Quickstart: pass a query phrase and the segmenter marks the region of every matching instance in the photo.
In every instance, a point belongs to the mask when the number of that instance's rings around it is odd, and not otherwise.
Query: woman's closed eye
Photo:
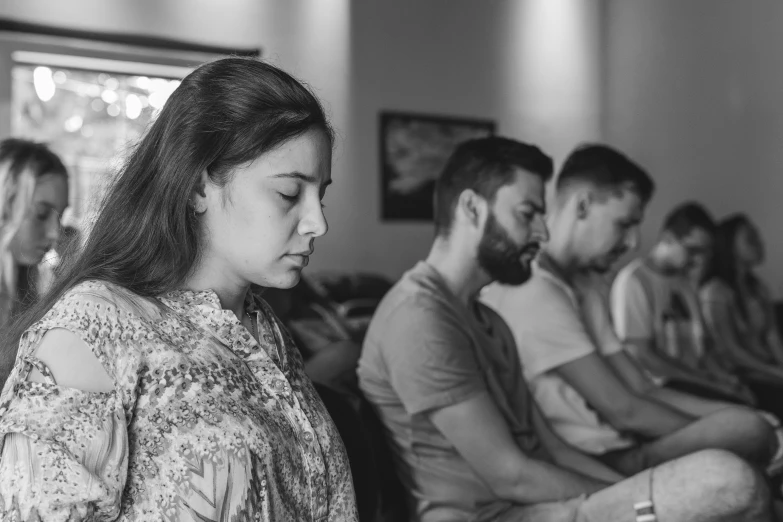
[[[299,197],[299,191],[279,191],[278,193],[282,199],[286,201],[287,202],[292,203],[296,201]]]

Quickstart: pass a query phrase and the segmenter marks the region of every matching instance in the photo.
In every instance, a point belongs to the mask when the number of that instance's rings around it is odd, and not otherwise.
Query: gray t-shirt
[[[414,497],[416,514],[421,521],[458,520],[483,520],[510,507],[510,503],[498,499],[430,420],[430,412],[465,401],[485,391],[494,399],[520,449],[529,456],[553,462],[533,429],[531,396],[524,380],[512,334],[499,316],[483,304],[477,302],[473,311],[467,309],[450,291],[437,270],[421,261],[404,276],[384,298],[374,316],[366,336],[358,370],[361,389],[376,408],[391,437],[398,461],[401,478]]]

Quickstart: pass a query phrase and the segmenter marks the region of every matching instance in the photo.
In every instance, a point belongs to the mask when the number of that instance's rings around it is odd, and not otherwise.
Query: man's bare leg
[[[774,520],[768,490],[763,479],[749,464],[732,453],[720,450],[705,450],[667,463],[634,476],[590,496],[580,507],[580,522],[628,522],[636,520],[639,513],[633,506],[650,501],[658,522],[708,522],[731,521],[766,522]]]

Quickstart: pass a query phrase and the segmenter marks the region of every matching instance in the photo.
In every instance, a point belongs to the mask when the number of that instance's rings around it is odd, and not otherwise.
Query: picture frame
[[[386,221],[432,221],[434,216],[433,197],[435,182],[455,149],[461,143],[468,140],[495,135],[496,124],[493,120],[463,117],[458,117],[395,111],[381,111],[379,119],[381,197],[381,220]]]

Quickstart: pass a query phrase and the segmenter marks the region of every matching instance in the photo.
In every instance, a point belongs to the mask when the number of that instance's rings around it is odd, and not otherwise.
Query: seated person
[[[482,299],[501,315],[513,332],[527,379],[543,412],[559,435],[574,446],[601,459],[624,474],[630,474],[704,448],[730,449],[758,464],[768,464],[771,455],[769,448],[775,444],[773,430],[757,413],[745,408],[723,409],[699,419],[648,396],[635,392],[627,381],[629,368],[640,373],[615,336],[607,313],[602,326],[586,324],[580,305],[585,278],[594,278],[593,272],[606,273],[626,251],[635,246],[643,210],[653,191],[653,182],[644,171],[620,153],[602,145],[587,145],[579,148],[569,156],[557,181],[554,213],[550,216],[551,234],[530,281],[520,286],[495,285],[485,291]]]
[[[605,358],[612,368],[622,379],[629,389],[635,393],[663,402],[676,409],[696,417],[701,417],[729,407],[737,407],[736,402],[712,399],[675,390],[663,381],[653,377],[641,367],[629,352],[625,350],[615,331],[610,310],[610,284],[601,273],[581,274],[573,283],[579,296],[579,307],[586,330],[599,346],[616,346],[616,355]],[[777,418],[764,412],[760,412],[775,428],[779,428],[781,440],[783,440],[783,431]],[[696,389],[695,391],[710,394],[703,389]]]
[[[759,232],[746,216],[740,214],[725,219],[718,225],[715,240],[715,250],[706,281],[700,290],[700,299],[707,326],[715,347],[749,385],[758,399],[760,407],[781,413],[780,398],[783,394],[783,345],[780,338],[772,301],[769,291],[753,271],[764,259],[764,247]]]
[[[619,272],[612,286],[611,297],[613,319],[617,334],[645,369],[653,376],[668,385],[752,405],[755,399],[745,385],[733,374],[721,356],[712,349],[702,317],[697,293],[688,276],[698,258],[708,256],[712,247],[714,222],[707,212],[697,203],[685,203],[675,209],[666,217],[660,237],[647,256],[632,261]]]
[[[436,237],[428,258],[406,273],[383,299],[369,327],[359,364],[360,386],[383,420],[396,452],[399,472],[412,497],[413,521],[604,521],[655,520],[656,512],[662,521],[770,520],[767,485],[747,461],[728,451],[706,450],[661,465],[625,480],[597,460],[575,450],[556,435],[534,402],[524,380],[513,336],[503,319],[476,299],[481,289],[494,280],[517,285],[529,278],[531,260],[548,235],[544,221],[544,186],[552,171],[552,160],[535,147],[499,137],[464,142],[456,149],[435,186]]]
[[[8,138],[0,141],[0,224],[1,237],[0,248],[0,331],[4,333],[15,319],[39,300],[42,287],[39,266],[57,240],[60,228],[60,217],[68,205],[69,197],[69,175],[60,157],[50,150],[45,144],[17,138]],[[0,361],[0,374],[7,373],[13,363],[13,355]]]

